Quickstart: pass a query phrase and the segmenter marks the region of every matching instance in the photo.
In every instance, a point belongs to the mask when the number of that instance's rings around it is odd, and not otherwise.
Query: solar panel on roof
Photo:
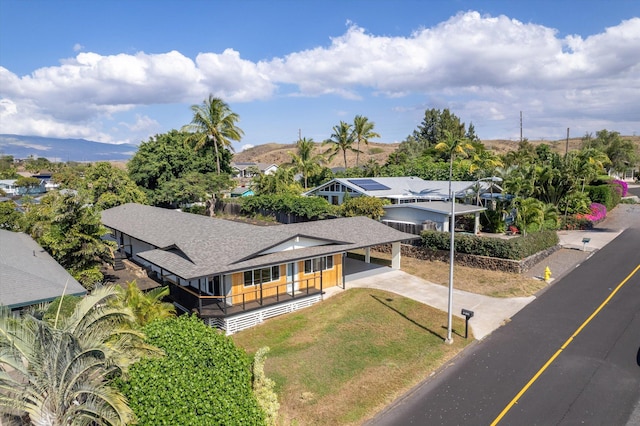
[[[389,190],[390,188],[372,179],[352,179],[347,181],[367,191]]]

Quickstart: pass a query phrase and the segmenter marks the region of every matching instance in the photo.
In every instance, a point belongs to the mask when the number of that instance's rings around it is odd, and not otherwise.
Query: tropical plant
[[[264,425],[264,415],[254,396],[251,385],[251,360],[244,351],[236,347],[230,338],[206,325],[195,316],[185,315],[178,317],[155,321],[147,325],[144,329],[148,342],[165,350],[166,356],[141,360],[130,368],[127,379],[121,381],[119,387],[127,397],[140,426],[164,424],[197,426],[226,425]]]
[[[376,220],[379,220],[385,213],[383,208],[384,202],[381,198],[364,196],[359,196],[361,197],[347,198],[340,207],[341,214],[346,217],[361,216],[366,216]]]
[[[100,348],[94,347],[72,334],[55,329],[48,324],[28,315],[20,319],[13,318],[7,308],[0,306],[0,411],[22,417],[25,412],[31,425],[90,425],[94,424],[125,425],[133,421],[133,414],[121,393],[110,386],[111,379],[119,373],[118,366],[109,362]]]
[[[190,124],[183,126],[182,130],[194,133],[189,139],[189,141],[197,151],[212,145],[214,150],[216,159],[217,173],[222,174],[220,150],[229,150],[233,151],[231,141],[240,141],[244,133],[235,123],[240,120],[238,114],[232,112],[228,105],[222,99],[217,98],[210,94],[208,99],[199,105],[192,105],[193,118]]]
[[[23,215],[16,210],[16,204],[12,201],[2,201],[0,204],[0,229],[3,229],[11,231],[19,231],[21,227],[21,220]]]
[[[367,146],[370,138],[378,138],[381,136],[374,131],[375,123],[371,121],[366,117],[358,115],[354,118],[353,129],[353,135],[355,140],[357,144],[356,149],[356,168],[359,164],[360,144],[361,142]]]
[[[19,318],[13,317],[7,308],[0,307],[0,407],[6,412],[16,415],[26,412],[31,423],[46,425],[123,425],[131,423],[134,417],[123,395],[112,386],[112,382],[142,357],[161,354],[158,349],[145,343],[142,334],[131,327],[133,318],[130,310],[123,307],[119,301],[117,289],[111,287],[100,287],[76,303],[71,314],[66,316],[59,307],[53,316],[46,305],[32,314],[27,313]]]
[[[355,140],[355,135],[352,130],[352,125],[341,120],[339,125],[333,127],[333,132],[329,138],[322,143],[326,145],[331,145],[329,149],[325,153],[330,161],[332,159],[340,152],[342,152],[345,170],[347,167],[347,159],[346,155],[347,151],[355,152],[359,151],[352,146]]]
[[[99,211],[91,205],[82,197],[71,193],[63,194],[58,194],[54,192],[46,195],[39,204],[32,206],[25,216],[25,232],[29,233],[55,260],[68,270],[87,288],[91,288],[98,282],[103,281],[99,268],[104,263],[113,263],[112,251],[113,243],[101,238],[109,231],[102,225]]]
[[[449,194],[451,194],[451,184],[454,158],[457,156],[463,157],[467,157],[474,148],[465,138],[457,138],[454,133],[448,130],[444,130],[444,134],[445,140],[438,143],[435,147],[436,150],[445,153],[449,161]]]
[[[545,219],[544,212],[545,212],[544,203],[534,198],[518,198],[514,200],[513,204],[517,211],[516,218],[516,224],[522,231],[523,235],[526,235],[528,231],[536,230],[540,230],[544,224]]]
[[[162,301],[169,293],[169,286],[155,288],[145,292],[138,287],[135,281],[127,283],[126,288],[118,287],[121,294],[121,298],[123,305],[131,310],[137,326],[142,327],[157,319],[165,319],[175,316],[176,312],[176,307],[171,303]]]
[[[313,139],[302,138],[297,141],[296,146],[296,152],[288,152],[291,158],[291,167],[297,172],[302,174],[304,183],[304,189],[308,189],[308,179],[311,174],[319,169],[324,160],[324,156],[320,154],[315,156],[313,153],[315,146]]]

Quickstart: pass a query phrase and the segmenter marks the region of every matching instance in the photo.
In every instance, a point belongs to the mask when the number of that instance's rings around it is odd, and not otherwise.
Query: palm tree
[[[352,131],[352,127],[353,126],[341,120],[339,125],[333,127],[333,132],[329,139],[325,140],[323,144],[334,144],[324,153],[329,155],[329,161],[336,156],[338,152],[342,151],[343,155],[345,170],[347,167],[346,151],[358,152],[353,146],[355,135]]]
[[[314,155],[313,151],[315,147],[315,143],[312,138],[302,138],[296,142],[296,153],[289,151],[288,153],[291,157],[291,165],[296,171],[302,174],[304,181],[304,189],[308,189],[308,178],[324,161],[324,157],[322,154]]]
[[[37,320],[38,313],[26,314],[21,318],[14,318],[7,308],[0,307],[0,404],[1,410],[18,416],[25,411],[33,424],[52,425],[129,424],[134,417],[123,396],[110,383],[143,355],[160,354],[159,350],[143,342],[143,335],[132,328],[133,317],[130,309],[122,307],[117,290],[113,287],[99,287],[76,304],[73,314],[66,316],[57,315],[49,320]]]
[[[374,138],[378,138],[381,136],[372,130],[375,126],[375,123],[368,120],[368,118],[363,116],[358,115],[354,118],[353,131],[354,137],[357,143],[356,150],[356,167],[360,166],[359,165],[359,161],[360,145],[361,142],[368,146],[369,139]]]
[[[157,319],[162,319],[172,317],[176,315],[176,309],[174,305],[167,302],[163,302],[163,298],[169,294],[169,286],[159,287],[145,292],[139,289],[135,281],[127,283],[126,289],[119,287],[121,294],[123,304],[131,310],[135,319],[137,326],[141,327]]]
[[[449,194],[451,194],[452,168],[453,162],[456,155],[463,157],[467,157],[470,151],[475,150],[466,138],[457,138],[448,130],[444,130],[445,141],[439,142],[435,147],[436,150],[444,153],[449,156]]]
[[[118,365],[112,363],[98,347],[92,345],[92,335],[81,338],[56,329],[47,323],[27,314],[19,319],[14,319],[7,308],[0,306],[0,411],[19,416],[26,412],[32,425],[85,425],[94,424],[125,425],[131,422],[134,416],[123,395],[109,384],[119,371]]]
[[[231,141],[240,141],[244,133],[235,123],[239,120],[239,116],[231,111],[228,105],[222,99],[217,98],[210,94],[208,100],[206,100],[200,105],[192,105],[193,118],[190,124],[183,126],[182,130],[194,133],[188,140],[193,144],[195,149],[198,150],[212,146],[214,150],[216,158],[217,173],[221,174],[220,155],[220,149],[229,149],[233,151]]]
[[[539,230],[544,225],[545,217],[545,207],[544,203],[534,198],[527,198],[525,199],[519,198],[514,200],[514,205],[517,212],[516,223],[524,235],[526,235],[528,229],[535,227]]]

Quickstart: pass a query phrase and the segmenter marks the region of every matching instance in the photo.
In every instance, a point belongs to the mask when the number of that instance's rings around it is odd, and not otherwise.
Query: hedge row
[[[555,231],[549,230],[530,233],[524,236],[508,239],[504,239],[463,234],[455,237],[455,251],[461,253],[515,260],[520,260],[539,252],[559,244],[559,239]],[[430,231],[425,231],[421,233],[422,243],[425,247],[435,250],[450,250],[450,234],[446,232]]]
[[[607,211],[611,211],[616,205],[620,203],[621,199],[621,193],[620,188],[611,184],[601,184],[603,185],[592,186],[588,186],[585,188],[588,192],[588,195],[592,202],[602,204],[607,208]]]
[[[242,212],[245,214],[256,214],[263,210],[295,215],[309,219],[321,219],[331,215],[335,214],[335,207],[322,198],[318,197],[302,197],[290,195],[262,195],[258,196],[246,197],[242,198]]]

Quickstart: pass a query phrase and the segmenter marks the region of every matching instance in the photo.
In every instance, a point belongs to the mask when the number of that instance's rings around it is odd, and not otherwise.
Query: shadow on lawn
[[[392,306],[388,303],[394,300],[390,298],[381,298],[375,295],[371,295],[372,298],[386,307],[395,312],[399,315],[420,328],[426,331],[444,341],[446,337],[431,329],[426,327],[412,319],[408,317],[403,313],[399,311]],[[454,334],[459,335],[457,336],[464,337],[454,330],[453,329]],[[445,330],[448,329],[445,327],[441,327]]]

